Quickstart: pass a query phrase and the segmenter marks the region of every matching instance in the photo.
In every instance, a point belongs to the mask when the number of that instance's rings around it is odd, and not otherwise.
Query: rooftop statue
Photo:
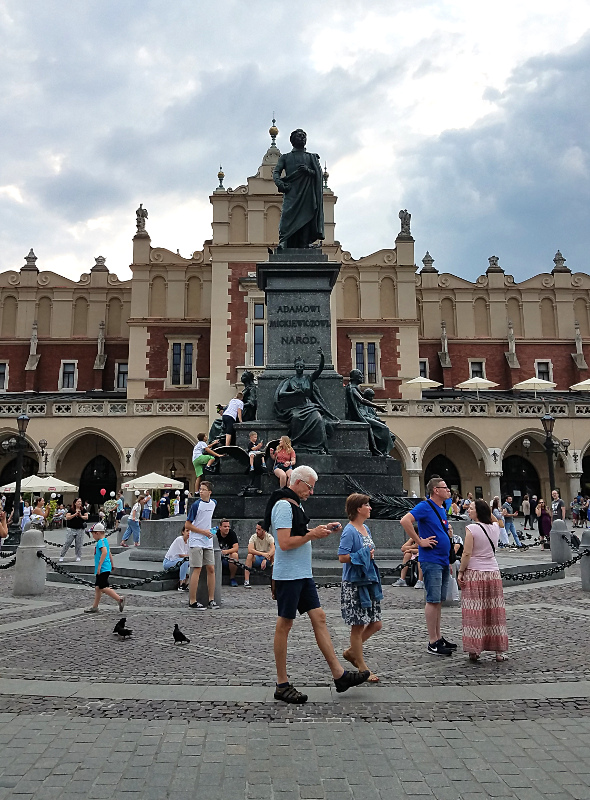
[[[141,202],[139,207],[136,211],[136,225],[138,233],[146,231],[146,222],[145,222],[148,217],[148,213],[147,209],[143,208],[143,204]]]
[[[388,456],[394,446],[395,438],[386,424],[380,420],[375,411],[385,411],[386,409],[373,402],[374,391],[370,388],[361,393],[360,386],[363,380],[363,374],[355,369],[350,372],[348,385],[346,387],[346,419],[357,422],[365,422],[369,424],[369,448],[374,455]]]
[[[279,190],[284,196],[279,228],[279,250],[294,248],[308,248],[317,240],[324,240],[323,188],[322,183],[322,172],[318,154],[306,152],[307,135],[301,128],[292,132],[290,139],[293,149],[290,153],[281,155],[273,172],[273,179]]]
[[[305,365],[303,358],[297,357],[294,363],[295,375],[282,381],[277,388],[275,396],[275,412],[277,419],[289,425],[289,435],[294,447],[300,446],[304,451],[322,454],[327,452],[327,440],[338,421],[328,408],[315,382],[320,376],[324,368],[325,360],[321,347],[318,351],[320,358],[319,367],[310,375],[304,375]]]

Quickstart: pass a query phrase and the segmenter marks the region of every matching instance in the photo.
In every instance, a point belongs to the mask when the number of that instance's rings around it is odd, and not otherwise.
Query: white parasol
[[[454,387],[463,390],[476,390],[477,394],[477,398],[479,401],[479,390],[484,390],[499,386],[499,384],[481,377],[474,377],[458,384]]]
[[[122,484],[123,490],[136,490],[157,489],[161,490],[174,489],[184,489],[184,484],[180,481],[153,472],[133,479]]]
[[[557,385],[556,383],[534,377],[518,383],[512,387],[513,390],[532,391],[535,393],[535,400],[537,391],[541,391],[554,389]]]
[[[432,388],[436,388],[442,385],[441,383],[432,380],[428,378],[422,377],[418,377],[404,382],[403,385],[408,385],[418,387],[423,390]]]
[[[590,391],[590,378],[583,381],[570,386],[570,389],[574,391],[579,391],[583,392],[586,391]]]

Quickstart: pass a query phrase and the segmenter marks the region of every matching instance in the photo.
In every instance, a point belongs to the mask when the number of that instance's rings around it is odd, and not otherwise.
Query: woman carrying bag
[[[458,577],[458,581],[461,591],[463,642],[463,650],[468,653],[470,661],[477,661],[483,651],[495,652],[498,663],[507,659],[504,654],[508,649],[508,638],[501,576],[495,554],[499,539],[500,529],[492,514],[489,506],[484,500],[478,499],[469,506],[469,515],[472,523],[466,526],[466,534]]]

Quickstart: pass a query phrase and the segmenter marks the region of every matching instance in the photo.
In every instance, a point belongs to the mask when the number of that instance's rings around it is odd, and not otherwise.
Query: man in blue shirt
[[[441,634],[441,603],[446,598],[450,575],[450,555],[452,530],[448,523],[445,507],[445,502],[450,495],[450,491],[442,477],[434,476],[428,483],[426,489],[428,499],[416,505],[411,513],[407,513],[401,520],[401,524],[408,536],[419,545],[419,562],[423,573],[426,592],[425,614],[429,637],[428,652],[435,655],[450,656],[458,646],[444,639]],[[418,524],[418,534],[414,528],[414,523]]]
[[[313,628],[317,644],[332,673],[337,692],[343,692],[366,681],[370,676],[370,671],[355,672],[344,670],[337,657],[326,623],[326,616],[321,606],[312,574],[312,541],[322,539],[335,532],[341,532],[341,525],[335,522],[308,530],[308,519],[300,503],[313,494],[318,475],[312,468],[302,465],[293,470],[290,476],[290,485],[274,493],[270,498],[265,517],[265,527],[270,528],[276,544],[273,572],[274,596],[277,602],[278,614],[274,640],[274,652],[277,671],[277,683],[274,695],[275,699],[297,704],[306,703],[308,696],[296,690],[289,681],[287,671],[287,641],[296,615],[307,613]]]

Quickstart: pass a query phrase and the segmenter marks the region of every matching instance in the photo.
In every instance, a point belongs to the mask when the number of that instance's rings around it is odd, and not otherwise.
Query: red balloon
[[[102,488],[100,491],[101,496],[104,496],[106,493],[106,489]]]

